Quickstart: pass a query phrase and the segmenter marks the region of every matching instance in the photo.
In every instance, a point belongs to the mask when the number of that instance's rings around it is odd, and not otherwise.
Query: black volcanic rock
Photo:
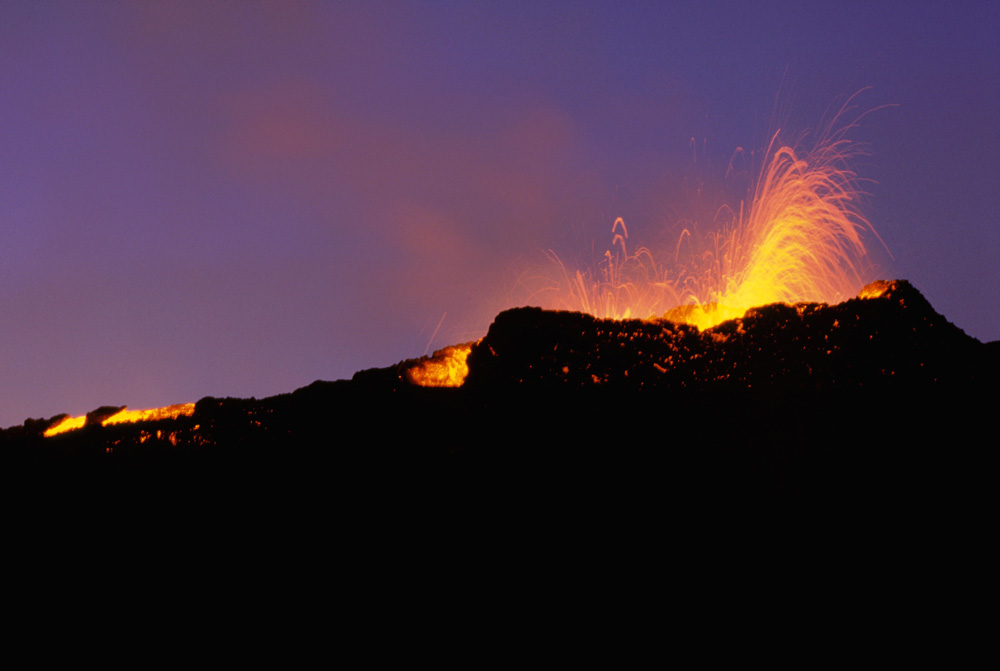
[[[807,628],[819,628],[805,601],[839,625],[868,617],[862,628],[881,637],[893,626],[909,641],[915,631],[939,637],[944,617],[962,633],[982,627],[980,611],[961,602],[993,580],[996,449],[990,422],[997,409],[998,343],[981,344],[942,318],[908,282],[871,287],[880,296],[836,305],[768,305],[706,331],[664,320],[614,322],[579,314],[522,308],[502,312],[468,356],[470,373],[461,388],[422,388],[406,382],[414,360],[262,399],[202,398],[188,417],[103,426],[98,422],[114,408],[98,408],[85,428],[45,438],[42,433],[64,416],[35,420],[0,431],[0,457],[9,517],[23,522],[26,538],[9,543],[13,556],[38,547],[38,537],[55,540],[53,574],[94,584],[87,557],[134,591],[169,576],[193,581],[191,604],[229,581],[238,607],[257,617],[261,581],[280,595],[310,594],[339,605],[353,588],[363,607],[395,608],[416,584],[428,590],[413,604],[438,603],[445,591],[520,612],[543,597],[591,618],[594,612],[632,613],[661,640],[661,620],[648,607],[659,602],[720,641],[714,619],[737,602],[740,627],[776,605]],[[457,615],[480,625],[461,601],[455,600]],[[544,608],[539,631],[549,631],[552,610]],[[601,591],[615,597],[604,608]]]
[[[875,388],[888,390],[914,384],[983,384],[996,370],[984,365],[985,347],[940,316],[909,282],[882,283],[883,296],[873,299],[856,298],[832,307],[823,304],[771,305],[749,310],[744,316],[703,331],[666,320],[604,320],[581,314],[522,308],[502,312],[469,356],[470,372],[465,385],[471,389],[543,386],[554,390],[602,387],[624,391],[653,390],[700,393],[743,390],[808,392],[829,389]]]
[[[32,421],[0,432],[1,455],[13,464],[73,464],[73,468],[148,465],[160,472],[205,473],[229,483],[311,483],[304,490],[352,487],[359,468],[396,473],[412,486],[447,479],[449,486],[507,474],[558,482],[581,495],[592,487],[626,498],[667,495],[674,501],[782,500],[785,496],[828,500],[836,505],[898,497],[938,501],[984,491],[974,483],[992,471],[993,447],[983,430],[997,403],[998,346],[981,344],[947,321],[906,281],[873,284],[859,297],[834,306],[811,304],[763,306],[706,331],[667,320],[601,320],[583,314],[522,308],[502,312],[468,356],[469,375],[461,388],[426,388],[410,385],[406,372],[420,360],[359,372],[352,381],[317,382],[291,393],[263,399],[202,398],[191,416],[108,426],[99,422],[119,408],[101,408],[89,414],[86,428],[46,438],[41,434],[59,418]]]
[[[503,311],[469,355],[470,374],[460,389],[411,386],[406,371],[421,360],[360,372],[351,381],[316,382],[290,393],[262,399],[202,398],[188,417],[103,426],[96,422],[112,409],[97,409],[87,427],[46,438],[41,434],[58,419],[32,421],[0,432],[3,488],[31,539],[11,548],[31,547],[37,530],[56,540],[83,529],[86,539],[74,548],[50,553],[64,567],[84,554],[142,571],[128,588],[188,565],[213,585],[228,572],[254,566],[238,590],[272,575],[282,594],[324,593],[339,603],[346,586],[358,586],[369,605],[372,585],[428,586],[436,600],[442,585],[468,593],[470,584],[531,585],[531,594],[549,594],[553,576],[569,575],[567,591],[589,599],[595,583],[637,596],[635,612],[647,616],[650,584],[666,591],[663,601],[715,608],[749,585],[762,591],[747,604],[772,603],[779,586],[810,601],[819,582],[855,610],[871,594],[900,605],[896,621],[908,630],[929,612],[963,613],[951,594],[976,594],[994,573],[995,557],[987,548],[995,514],[996,441],[989,428],[997,403],[997,344],[983,345],[947,322],[908,283],[894,282],[879,297],[835,305],[766,306],[704,332],[665,320],[616,322],[530,308]],[[176,558],[152,574],[146,567],[168,547]],[[149,538],[149,552],[135,552],[135,538]],[[111,530],[95,543],[95,520]]]

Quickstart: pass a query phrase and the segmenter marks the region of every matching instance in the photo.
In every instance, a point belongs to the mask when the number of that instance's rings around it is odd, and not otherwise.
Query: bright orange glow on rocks
[[[194,413],[195,403],[187,403],[152,409],[136,410],[129,410],[125,408],[100,421],[100,426],[107,426],[116,424],[172,419],[182,416],[189,416]],[[47,429],[43,435],[47,437],[84,427],[87,422],[87,416],[71,417],[67,416]]]
[[[468,372],[467,358],[471,350],[473,343],[468,343],[462,345],[450,346],[434,352],[433,356],[421,359],[414,365],[406,369],[406,376],[409,382],[416,385],[428,387],[458,387],[463,384]]]
[[[195,403],[188,403],[186,404],[178,404],[160,408],[141,410],[131,410],[125,409],[103,421],[102,426],[131,422],[150,421],[164,419],[172,419],[181,416],[190,416],[194,411]]]
[[[865,286],[857,296],[860,299],[872,299],[881,297],[894,288],[894,282],[882,280],[877,280]]]
[[[55,423],[44,432],[44,436],[48,437],[54,435],[77,429],[82,428],[86,422],[86,416],[72,417],[68,415],[61,420]]]

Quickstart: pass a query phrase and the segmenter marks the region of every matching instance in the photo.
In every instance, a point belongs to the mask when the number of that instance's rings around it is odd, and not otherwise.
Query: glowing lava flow
[[[186,403],[159,408],[140,410],[129,410],[125,408],[99,422],[101,426],[106,426],[123,423],[129,423],[167,419],[172,419],[182,416],[189,416],[194,414],[195,403]],[[47,429],[43,435],[47,437],[81,428],[87,423],[87,416],[71,417],[67,416]]]
[[[708,237],[707,244],[692,243],[688,230],[680,235],[673,273],[657,263],[648,248],[629,255],[626,249],[627,231],[620,217],[612,228],[614,253],[606,251],[602,269],[596,275],[579,271],[569,272],[555,254],[550,252],[562,276],[548,291],[554,295],[555,308],[589,313],[597,317],[618,319],[664,316],[672,321],[689,323],[703,329],[743,315],[748,308],[775,303],[819,302],[836,304],[854,296],[864,283],[857,262],[867,253],[860,233],[874,230],[857,209],[858,198],[857,175],[847,167],[847,160],[859,153],[843,136],[851,125],[822,134],[813,149],[801,157],[794,148],[780,145],[776,133],[767,149],[765,165],[757,179],[747,213],[743,203],[722,231]]]
[[[468,343],[462,345],[450,346],[434,352],[433,356],[421,359],[414,365],[406,369],[406,377],[411,384],[428,387],[458,387],[462,385],[468,372],[467,358],[474,343]]]

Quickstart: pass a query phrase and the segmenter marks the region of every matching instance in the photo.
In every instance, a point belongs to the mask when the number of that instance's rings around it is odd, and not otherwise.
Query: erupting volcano
[[[625,221],[613,222],[613,247],[597,272],[570,270],[552,253],[560,279],[535,295],[548,309],[525,307],[500,312],[483,338],[384,368],[358,371],[350,381],[317,382],[288,394],[262,399],[212,398],[153,410],[129,411],[123,406],[99,408],[85,416],[32,419],[0,432],[5,456],[34,461],[83,456],[98,464],[108,460],[197,458],[199,463],[297,463],[310,457],[335,470],[350,462],[391,459],[412,463],[484,459],[491,464],[561,464],[579,459],[603,461],[638,455],[671,472],[700,473],[694,482],[730,496],[764,478],[779,488],[815,486],[818,463],[835,453],[876,460],[882,476],[897,465],[898,451],[885,446],[970,439],[999,369],[996,342],[985,346],[947,321],[906,281],[863,282],[867,235],[879,239],[858,208],[858,178],[847,162],[859,152],[844,136],[850,126],[820,135],[812,149],[803,152],[772,138],[761,170],[749,194],[717,231],[702,238],[684,230],[672,258],[660,260],[646,247],[630,254]],[[850,450],[826,428],[832,421],[851,437]],[[827,486],[845,473],[843,464],[821,476]],[[362,430],[376,430],[377,440],[362,439]],[[790,484],[789,468],[803,477]]]
[[[721,229],[695,241],[687,228],[682,232],[673,259],[661,260],[645,246],[630,254],[626,224],[619,216],[612,225],[612,245],[596,270],[569,270],[553,250],[548,253],[558,277],[531,297],[545,307],[583,313],[604,319],[663,319],[704,329],[744,316],[749,309],[771,304],[821,303],[836,304],[855,296],[865,284],[860,267],[867,252],[863,237],[867,233],[879,237],[858,208],[861,192],[857,175],[849,166],[851,159],[863,152],[845,136],[857,124],[835,125],[848,110],[849,100],[807,152],[779,143],[780,132],[773,135],[764,153],[765,161],[746,201],[735,208],[721,207],[730,217],[721,221]],[[443,349],[406,372],[411,382],[425,386],[460,386],[465,378],[470,344]]]
[[[675,658],[840,656],[899,659],[899,651],[948,668],[989,658],[988,587],[995,580],[996,438],[990,428],[1000,401],[1000,175],[994,150],[1000,143],[1000,2],[793,3],[552,1],[34,2],[0,2],[0,490],[4,495],[4,555],[15,625],[49,641],[155,641],[158,648],[293,665],[318,658],[415,656],[542,647],[611,667]]]

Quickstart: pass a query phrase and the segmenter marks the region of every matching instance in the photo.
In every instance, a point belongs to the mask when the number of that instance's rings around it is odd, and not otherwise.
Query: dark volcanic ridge
[[[448,587],[492,606],[513,593],[521,610],[562,580],[569,606],[592,618],[595,590],[634,596],[641,604],[599,610],[647,614],[649,603],[662,601],[700,626],[734,603],[773,604],[778,585],[796,596],[787,611],[814,627],[799,600],[829,608],[817,585],[842,599],[850,618],[875,595],[876,631],[883,632],[887,602],[897,604],[906,631],[947,614],[980,612],[954,603],[953,595],[978,595],[995,570],[995,554],[988,549],[995,515],[995,437],[989,426],[997,406],[998,343],[982,344],[948,322],[906,281],[870,286],[872,297],[833,305],[769,305],[705,331],[668,321],[606,321],[581,314],[526,308],[503,311],[469,353],[467,381],[458,388],[415,387],[409,373],[434,358],[410,360],[263,399],[202,398],[189,416],[102,426],[118,407],[98,408],[80,429],[45,438],[43,432],[61,418],[36,419],[0,432],[5,493],[29,540],[11,543],[15,555],[45,539],[81,538],[45,555],[59,562],[51,572],[78,580],[81,556],[114,568],[131,567],[129,590],[183,570],[210,584],[201,593],[213,594],[231,572],[241,594],[271,578],[282,595],[321,594],[328,588],[335,603],[356,588],[362,604],[391,609],[417,584],[431,591],[413,603],[432,603]],[[494,585],[501,598],[483,597],[482,585]],[[676,604],[688,602],[712,611],[708,616]],[[751,599],[739,596],[747,586],[761,591]],[[150,564],[173,548],[169,564]]]
[[[457,388],[428,388],[412,385],[406,372],[427,362],[428,357],[358,372],[351,381],[317,382],[290,393],[262,399],[202,398],[190,416],[105,426],[99,421],[118,408],[95,409],[83,428],[47,438],[43,432],[65,416],[34,420],[0,431],[0,448],[8,459],[129,463],[135,461],[224,462],[259,459],[296,463],[319,459],[327,463],[385,459],[407,463],[429,461],[554,462],[616,458],[673,458],[696,451],[759,457],[784,463],[806,451],[849,451],[876,445],[888,455],[925,445],[983,444],[986,419],[997,401],[998,344],[978,342],[942,317],[908,281],[874,282],[859,297],[840,304],[769,305],[705,331],[664,320],[602,320],[583,314],[518,307],[499,314],[482,340],[472,345],[465,384]]]
[[[803,393],[873,389],[889,392],[907,389],[914,385],[978,385],[996,369],[986,364],[994,347],[988,348],[937,314],[923,296],[906,281],[872,283],[861,294],[877,294],[877,298],[856,298],[837,305],[806,303],[794,305],[776,304],[750,309],[744,316],[702,331],[692,326],[665,321],[599,320],[582,314],[549,312],[530,307],[499,314],[485,339],[470,353],[467,386],[477,388],[543,387],[559,389],[609,386],[618,390],[710,393],[737,391],[791,391]]]

